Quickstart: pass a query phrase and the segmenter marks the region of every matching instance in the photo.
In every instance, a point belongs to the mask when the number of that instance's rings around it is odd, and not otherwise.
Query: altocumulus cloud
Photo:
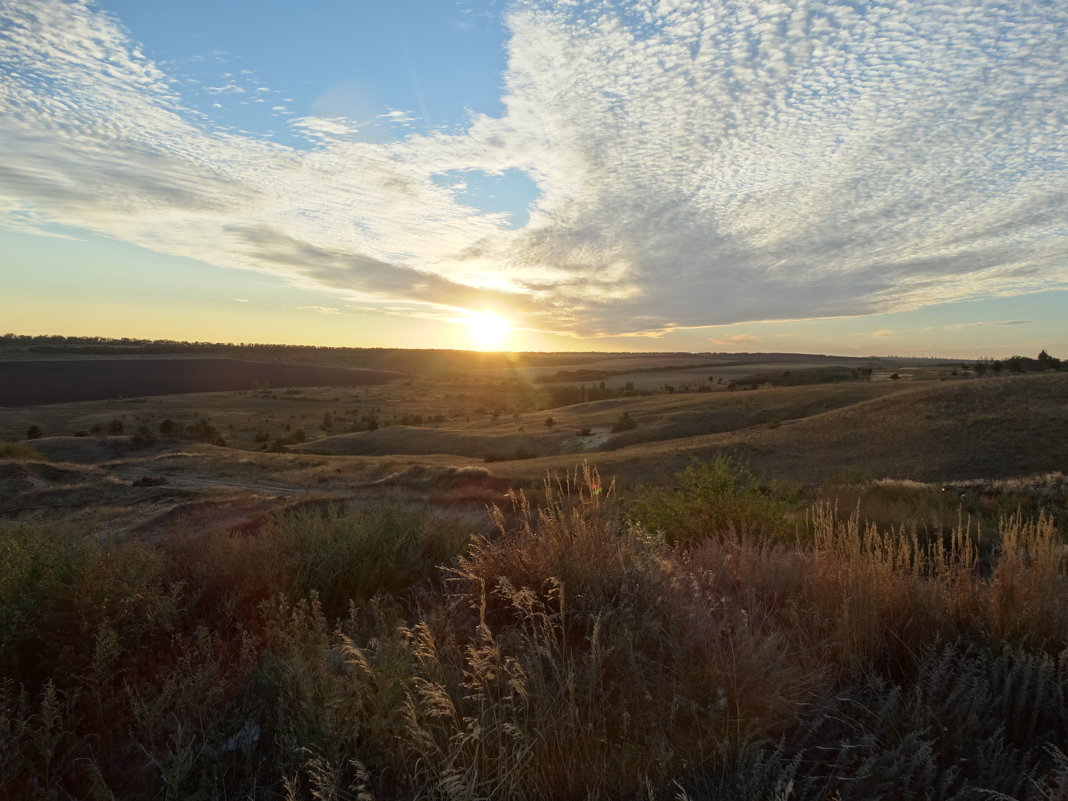
[[[675,327],[883,312],[961,298],[1009,294],[1068,283],[1068,5],[1034,0],[828,2],[666,2],[571,3],[519,0],[511,5],[503,116],[474,116],[465,129],[379,143],[359,142],[347,120],[310,118],[293,121],[309,146],[292,148],[218,129],[183,106],[174,86],[107,15],[82,2],[0,0],[0,208],[8,225],[23,230],[60,223],[109,234],[140,245],[225,265],[274,273],[402,310],[492,305],[512,309],[519,324],[583,334],[651,333]],[[539,198],[523,228],[512,229],[508,215],[482,212],[432,179],[450,170],[523,171],[538,184]]]

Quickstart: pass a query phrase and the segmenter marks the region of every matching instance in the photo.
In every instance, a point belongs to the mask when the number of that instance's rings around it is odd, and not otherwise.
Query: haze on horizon
[[[776,351],[974,356],[1068,350],[1068,5],[1040,0],[931,2],[617,0],[585,3],[532,0],[352,4],[319,0],[296,7],[218,8],[207,0],[0,0],[0,317],[11,332],[399,347],[502,347],[515,350]]]

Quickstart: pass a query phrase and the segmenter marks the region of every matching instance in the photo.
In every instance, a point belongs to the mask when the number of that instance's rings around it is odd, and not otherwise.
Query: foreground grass
[[[537,507],[517,497],[514,509],[494,511],[497,535],[477,539],[415,507],[391,506],[278,518],[257,534],[206,538],[193,533],[160,542],[120,541],[40,525],[0,526],[0,798],[664,798],[717,799],[1062,798],[1068,790],[1068,598],[1059,533],[1045,514],[1005,516],[982,543],[965,519],[949,531],[878,521],[819,502],[807,510],[788,485],[758,493],[749,475],[723,462],[692,467],[675,490],[648,490],[621,502],[590,469],[550,481]]]

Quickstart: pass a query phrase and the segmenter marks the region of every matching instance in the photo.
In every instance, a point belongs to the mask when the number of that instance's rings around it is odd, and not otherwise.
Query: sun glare
[[[491,350],[498,349],[506,339],[512,327],[509,321],[498,315],[484,311],[470,315],[467,321],[471,339],[475,347],[481,350]]]

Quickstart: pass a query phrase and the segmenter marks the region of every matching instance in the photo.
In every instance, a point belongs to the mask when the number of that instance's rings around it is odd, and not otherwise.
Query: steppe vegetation
[[[451,353],[436,367],[373,387],[256,387],[212,394],[103,400],[4,410],[0,456],[0,798],[523,799],[1061,799],[1068,795],[1068,587],[1064,540],[1068,506],[1068,380],[1053,357],[979,365],[834,364],[784,359],[728,364],[676,353],[662,358],[546,355],[517,367],[477,354],[481,369],[461,374]],[[384,351],[372,366],[395,370],[399,356]],[[118,343],[73,343],[84,348],[150,347]],[[556,406],[562,387],[579,399]]]
[[[272,518],[258,533],[205,537],[194,531],[152,542],[41,524],[5,523],[0,530],[0,786],[10,798],[956,798],[1062,798],[1068,787],[1068,650],[1068,597],[1060,536],[1039,503],[1002,518],[986,541],[963,515],[949,531],[866,523],[858,511],[802,502],[785,487],[752,488],[745,468],[721,460],[694,464],[673,489],[648,488],[637,498],[620,497],[590,468],[548,479],[537,507],[520,495],[492,513],[495,533],[471,538],[458,525],[407,504],[306,512]]]

